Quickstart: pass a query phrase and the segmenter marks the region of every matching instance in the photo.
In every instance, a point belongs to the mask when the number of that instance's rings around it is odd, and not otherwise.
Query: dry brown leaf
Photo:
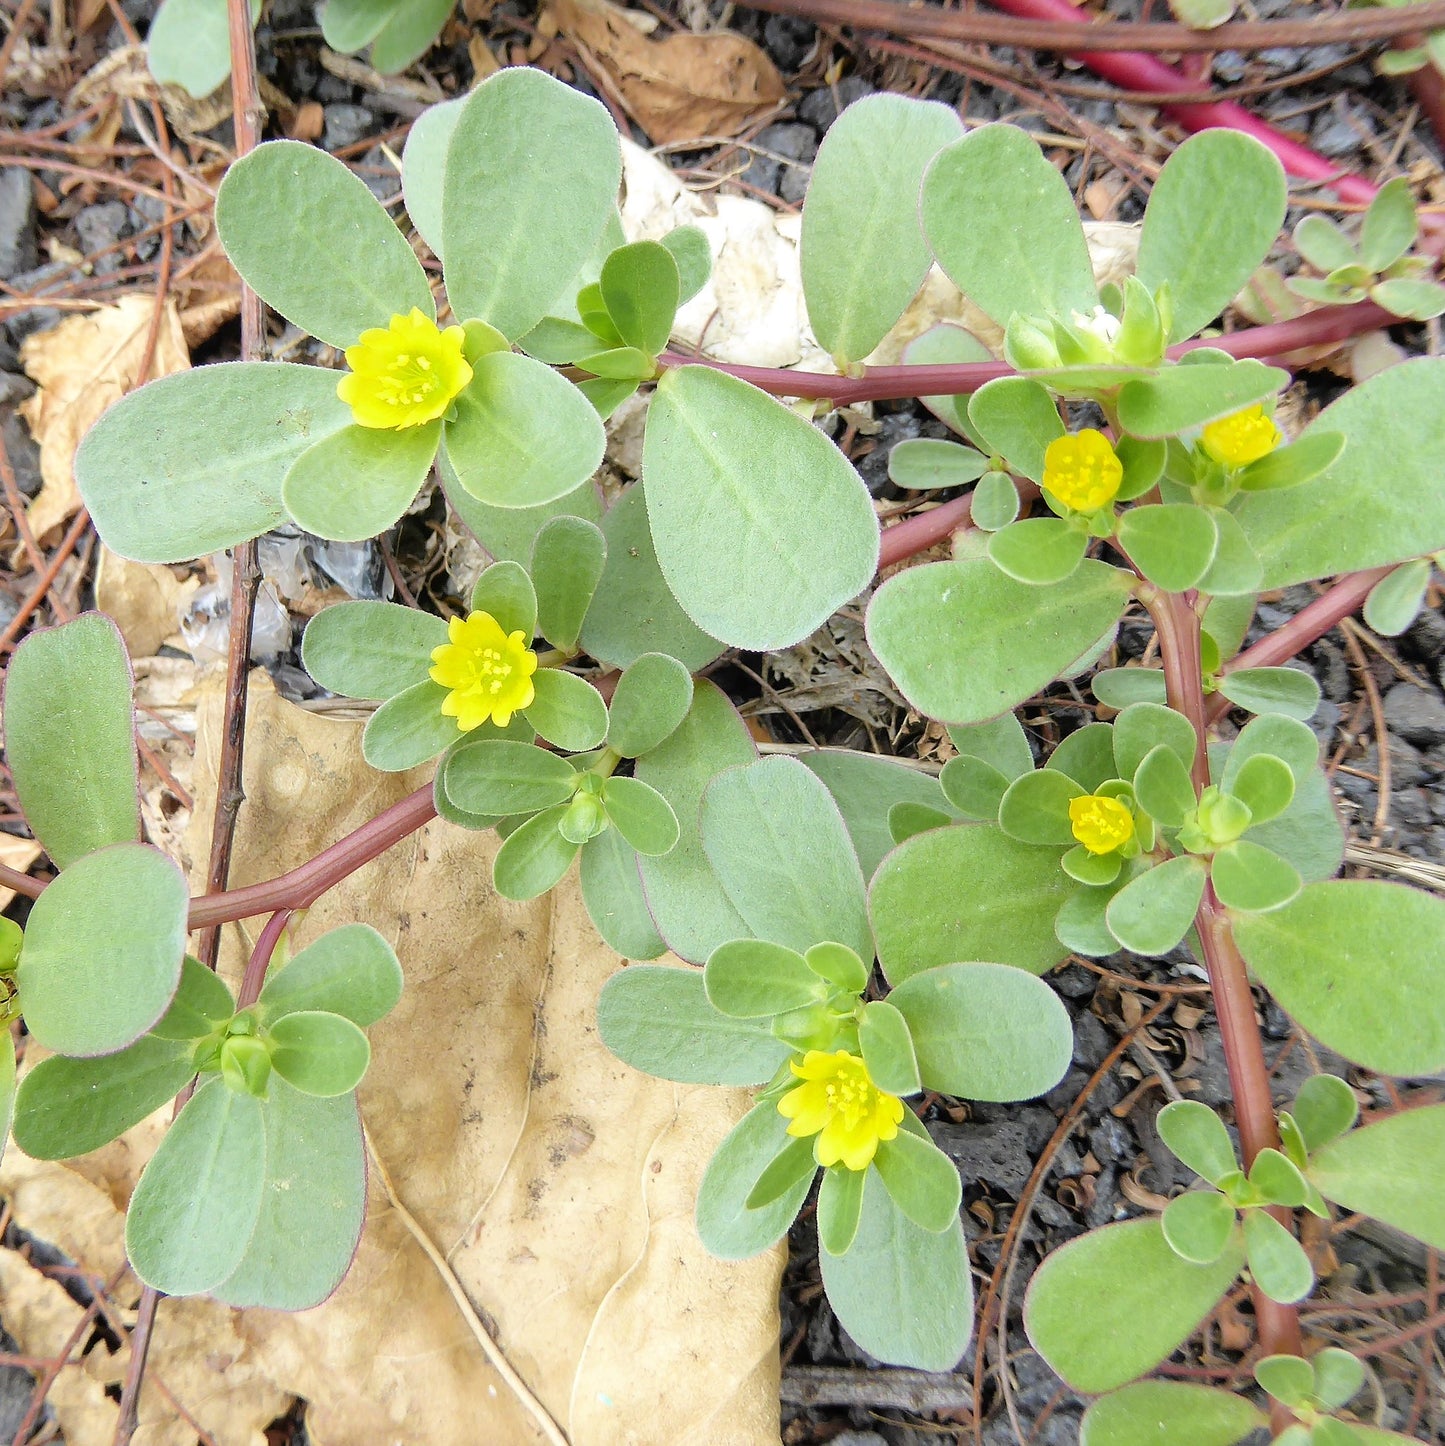
[[[550,8],[561,31],[603,69],[626,105],[655,144],[661,144],[713,135],[736,135],[758,112],[779,102],[785,93],[782,78],[765,51],[741,36],[722,31],[704,35],[674,34],[659,42],[646,38],[628,18],[628,12],[606,0],[553,0]]]
[[[20,408],[39,446],[43,488],[27,510],[27,518],[39,542],[77,512],[81,504],[73,477],[73,459],[80,439],[109,406],[137,384],[156,301],[152,295],[125,295],[117,304],[68,318],[53,329],[30,336],[21,347],[21,362],[40,390]],[[166,301],[147,378],[167,375],[189,368],[189,354],[174,303]]]
[[[178,580],[170,567],[138,563],[118,556],[101,545],[95,584],[96,607],[111,617],[119,627],[132,660],[156,655],[167,640],[178,635],[180,611],[199,586],[199,580],[193,576]]]
[[[595,1037],[596,992],[619,962],[594,935],[574,880],[530,905],[499,900],[489,885],[494,839],[434,823],[326,895],[305,920],[305,938],[353,918],[369,920],[394,942],[408,979],[399,1009],[371,1031],[375,1057],[361,1099],[374,1146],[409,1208],[455,1269],[512,1363],[577,1445],[744,1446],[777,1441],[777,1291],[781,1251],[738,1265],[712,1261],[696,1237],[690,1212],[704,1163],[748,1103],[742,1092],[676,1087],[622,1067]],[[308,1428],[320,1446],[370,1446],[379,1441],[451,1446],[538,1440],[536,1429],[486,1363],[438,1277],[374,1187],[366,1234],[353,1272],[330,1303],[307,1314],[245,1313],[240,1326],[282,1386],[309,1399]],[[280,700],[258,674],[247,732],[246,794],[232,874],[237,883],[281,873],[417,786],[425,775],[381,776],[361,761],[358,727],[308,713]],[[203,696],[196,780],[213,777],[220,689]],[[240,939],[229,929],[225,960],[235,969]]]

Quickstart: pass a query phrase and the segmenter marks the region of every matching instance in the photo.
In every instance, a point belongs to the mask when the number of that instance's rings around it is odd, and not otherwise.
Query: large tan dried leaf
[[[784,96],[783,80],[769,57],[757,45],[734,33],[674,34],[659,42],[648,38],[628,19],[626,10],[605,0],[553,0],[550,9],[560,30],[602,68],[625,104],[654,143],[661,144],[712,135],[735,135],[759,112],[778,103]]]
[[[675,1087],[625,1069],[598,1042],[593,1021],[597,991],[619,962],[592,932],[574,880],[529,905],[500,900],[489,886],[494,839],[433,823],[326,895],[305,920],[304,939],[348,920],[368,920],[395,944],[408,980],[400,1007],[371,1033],[375,1058],[361,1097],[372,1142],[407,1207],[453,1267],[512,1363],[576,1446],[747,1446],[778,1441],[777,1293],[781,1251],[738,1265],[710,1260],[692,1229],[692,1204],[706,1159],[747,1105],[742,1092]],[[373,1181],[367,1229],[353,1272],[330,1303],[302,1315],[244,1312],[239,1325],[279,1384],[309,1399],[308,1428],[318,1446],[468,1446],[541,1440],[534,1425],[486,1362],[441,1281]],[[361,761],[358,725],[311,714],[279,700],[258,674],[247,729],[245,793],[232,876],[240,884],[292,867],[420,784],[426,775],[381,776]],[[219,690],[203,691],[197,754],[198,819],[207,820],[219,729]],[[242,930],[229,929],[224,961],[234,971]],[[204,834],[195,834],[191,853],[203,857]]]
[[[80,439],[109,406],[138,384],[156,300],[149,295],[129,295],[116,304],[67,318],[53,329],[30,336],[21,347],[21,362],[40,390],[20,408],[40,448],[42,489],[26,511],[38,541],[58,528],[81,507],[73,476],[73,459]],[[189,368],[189,356],[176,308],[166,301],[146,379],[162,376]]]
[[[95,584],[96,607],[110,616],[119,627],[132,660],[154,656],[167,640],[178,635],[181,610],[200,584],[194,576],[178,580],[170,567],[136,562],[120,557],[102,544],[99,554]]]

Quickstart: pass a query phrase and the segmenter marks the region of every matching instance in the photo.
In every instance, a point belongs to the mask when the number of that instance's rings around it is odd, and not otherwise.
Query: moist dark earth
[[[1153,1120],[1168,1101],[1183,1094],[1231,1113],[1228,1080],[1201,970],[1183,953],[1163,961],[1071,962],[1048,977],[1075,1020],[1074,1066],[1051,1095],[1020,1107],[928,1098],[926,1124],[961,1172],[978,1298],[990,1304],[989,1330],[950,1376],[887,1371],[838,1328],[821,1289],[810,1206],[792,1232],[782,1295],[783,1441],[851,1446],[924,1446],[953,1441],[1002,1446],[1073,1446],[1083,1405],[1030,1350],[1018,1322],[1028,1275],[1043,1253],[1089,1228],[1157,1208],[1190,1177],[1161,1143]],[[787,99],[729,143],[665,153],[689,182],[727,187],[791,211],[801,204],[818,143],[843,106],[877,89],[955,104],[969,123],[1006,119],[1040,134],[1093,220],[1137,221],[1146,196],[1135,177],[1151,175],[1183,133],[1070,62],[1003,47],[961,47],[949,56],[704,0],[642,1],[663,27],[703,29],[723,22],[762,46],[786,80]],[[1347,869],[1445,888],[1445,612],[1434,589],[1425,612],[1399,639],[1376,639],[1362,627],[1332,632],[1296,661],[1319,681],[1324,700],[1315,720],[1353,847]],[[0,160],[0,429],[20,493],[32,498],[41,486],[38,452],[16,407],[35,390],[18,362],[21,341],[68,315],[57,299],[152,278],[163,210],[146,196],[129,203],[94,185],[67,190],[58,171],[36,173],[53,204],[38,209],[31,172]],[[593,95],[589,73],[539,36],[536,4],[474,3],[410,75],[376,90],[325,67],[312,6],[306,0],[274,0],[257,34],[259,75],[295,108],[312,102],[322,146],[347,158],[382,197],[396,189],[383,144],[399,154],[406,124],[422,107],[417,78],[452,95],[473,81],[472,36],[499,58],[536,60]],[[1421,199],[1445,201],[1438,149],[1401,83],[1378,77],[1369,51],[1333,45],[1211,56],[1201,84],[1257,87],[1245,103],[1340,164],[1372,176],[1409,174]],[[1438,1306],[1436,1270],[1421,1246],[1376,1227],[1314,1242],[1324,1284],[1305,1321],[1319,1339],[1381,1348],[1372,1356],[1377,1424],[1440,1441],[1439,1336],[1391,1344]],[[942,762],[949,750],[941,731],[898,703],[857,660],[844,628],[773,660],[745,654],[712,675],[776,742],[832,744]],[[326,543],[289,530],[261,545],[274,593],[264,604],[255,656],[291,698],[316,698],[296,651],[304,618],[289,607],[308,583],[363,598],[395,596],[397,578],[420,600],[461,597],[470,579],[443,537],[440,495],[380,546]],[[68,69],[44,81],[11,75],[0,108],[8,148],[24,151],[24,135],[65,121],[69,85],[128,41],[119,21],[105,14],[75,41]],[[921,406],[885,402],[828,423],[884,509],[900,511],[916,498],[889,483],[886,455],[900,439],[948,434]],[[1261,1018],[1281,1104],[1316,1067],[1338,1072],[1389,1106],[1390,1090],[1297,1036],[1282,1011],[1261,999]],[[1194,1379],[1231,1381],[1248,1338],[1248,1299],[1235,1295],[1220,1312],[1205,1345],[1175,1362]],[[1023,710],[1039,752],[1095,716],[1087,692],[1061,685]],[[34,1377],[17,1366],[0,1368],[0,1440],[9,1440],[29,1404]],[[1302,375],[1290,399],[1306,417],[1344,391],[1349,379],[1329,367]],[[1250,641],[1279,625],[1316,596],[1307,586],[1262,599]],[[1435,354],[1440,337],[1434,324],[1393,327],[1388,338],[1404,355]],[[11,622],[34,581],[0,570],[0,628]],[[1143,654],[1151,635],[1144,616],[1126,618],[1112,664]],[[1288,0],[1253,0],[1247,18],[1307,17],[1311,7]],[[234,322],[196,353],[196,363],[237,355]],[[1116,19],[1168,19],[1152,0],[1112,0]],[[305,1441],[304,1402],[269,1433],[275,1443]],[[118,8],[142,36],[156,6],[149,0],[124,0]],[[71,582],[75,602],[88,606],[91,578],[82,569]],[[207,635],[224,626],[224,589],[212,589],[219,614]],[[1388,752],[1388,795],[1380,799],[1381,748]],[[222,148],[232,144],[227,120],[210,133]],[[1370,1296],[1414,1301],[1375,1310]],[[1078,1122],[1058,1139],[1059,1121],[1072,1110]],[[1165,1008],[1144,1028],[1140,1017],[1161,1000]],[[175,227],[181,256],[195,239]],[[119,143],[143,140],[125,123]],[[12,813],[0,828],[24,831]]]

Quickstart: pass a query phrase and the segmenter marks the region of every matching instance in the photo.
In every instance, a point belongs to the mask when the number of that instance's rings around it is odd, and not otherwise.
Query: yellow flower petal
[[[448,626],[449,641],[432,650],[431,680],[449,690],[441,705],[442,715],[456,718],[460,732],[469,732],[489,720],[505,728],[514,713],[529,708],[536,698],[533,678],[538,662],[520,629],[508,635],[490,614],[476,611],[464,619],[452,618]]]
[[[1129,842],[1135,835],[1134,817],[1128,806],[1116,798],[1099,795],[1084,795],[1071,800],[1068,807],[1073,836],[1090,854],[1101,855],[1111,853]]]
[[[1114,501],[1122,482],[1123,468],[1111,444],[1102,433],[1094,429],[1085,430],[1058,438],[1046,448],[1043,485],[1056,499],[1075,512],[1093,514]]]
[[[1262,404],[1257,404],[1203,426],[1201,444],[1206,453],[1224,466],[1242,467],[1260,459],[1282,443],[1283,436],[1271,417],[1264,413]]]
[[[433,421],[445,415],[455,397],[470,383],[473,373],[463,354],[464,330],[456,326],[441,330],[416,307],[407,314],[393,316],[388,327],[368,329],[345,354],[350,371],[338,381],[337,396],[350,407],[356,424],[373,429],[404,429]]]
[[[845,1050],[826,1052],[813,1050],[789,1062],[793,1074],[803,1082],[778,1099],[778,1112],[791,1121],[786,1133],[799,1138],[816,1135],[814,1151],[816,1161],[824,1167],[841,1162],[850,1170],[865,1170],[874,1158],[879,1141],[895,1138],[904,1111],[901,1099],[879,1090],[869,1076],[863,1059]]]

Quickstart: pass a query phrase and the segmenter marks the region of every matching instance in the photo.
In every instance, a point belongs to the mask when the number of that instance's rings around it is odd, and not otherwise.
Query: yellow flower
[[[818,1134],[814,1149],[817,1162],[825,1168],[841,1161],[848,1170],[865,1171],[873,1159],[880,1141],[895,1139],[904,1109],[902,1100],[875,1087],[861,1058],[842,1049],[831,1053],[810,1049],[800,1065],[795,1059],[790,1066],[794,1075],[804,1081],[778,1100],[779,1113],[790,1120],[786,1133],[797,1138]]]
[[[1102,433],[1094,429],[1085,430],[1058,438],[1046,448],[1043,485],[1055,498],[1074,511],[1087,514],[1096,512],[1113,501],[1122,482],[1123,468],[1111,444]]]
[[[472,369],[463,356],[464,329],[455,325],[442,331],[415,306],[407,315],[394,315],[387,327],[365,330],[357,343],[344,354],[351,371],[338,382],[337,395],[351,407],[356,424],[375,429],[404,429],[442,418],[459,392],[472,380]]]
[[[1100,795],[1087,795],[1073,798],[1068,805],[1073,836],[1091,854],[1101,855],[1111,853],[1130,842],[1135,832],[1134,816],[1126,805],[1116,798]]]
[[[1260,459],[1279,446],[1284,439],[1272,418],[1264,413],[1262,404],[1254,405],[1205,425],[1202,432],[1201,443],[1206,453],[1216,461],[1228,467],[1242,467]]]
[[[507,726],[514,712],[526,709],[536,698],[532,677],[539,662],[520,629],[507,635],[490,613],[474,612],[464,620],[454,617],[448,623],[449,642],[433,650],[430,678],[449,691],[440,708],[444,715],[456,718],[459,731],[470,731],[490,719],[500,727]]]

